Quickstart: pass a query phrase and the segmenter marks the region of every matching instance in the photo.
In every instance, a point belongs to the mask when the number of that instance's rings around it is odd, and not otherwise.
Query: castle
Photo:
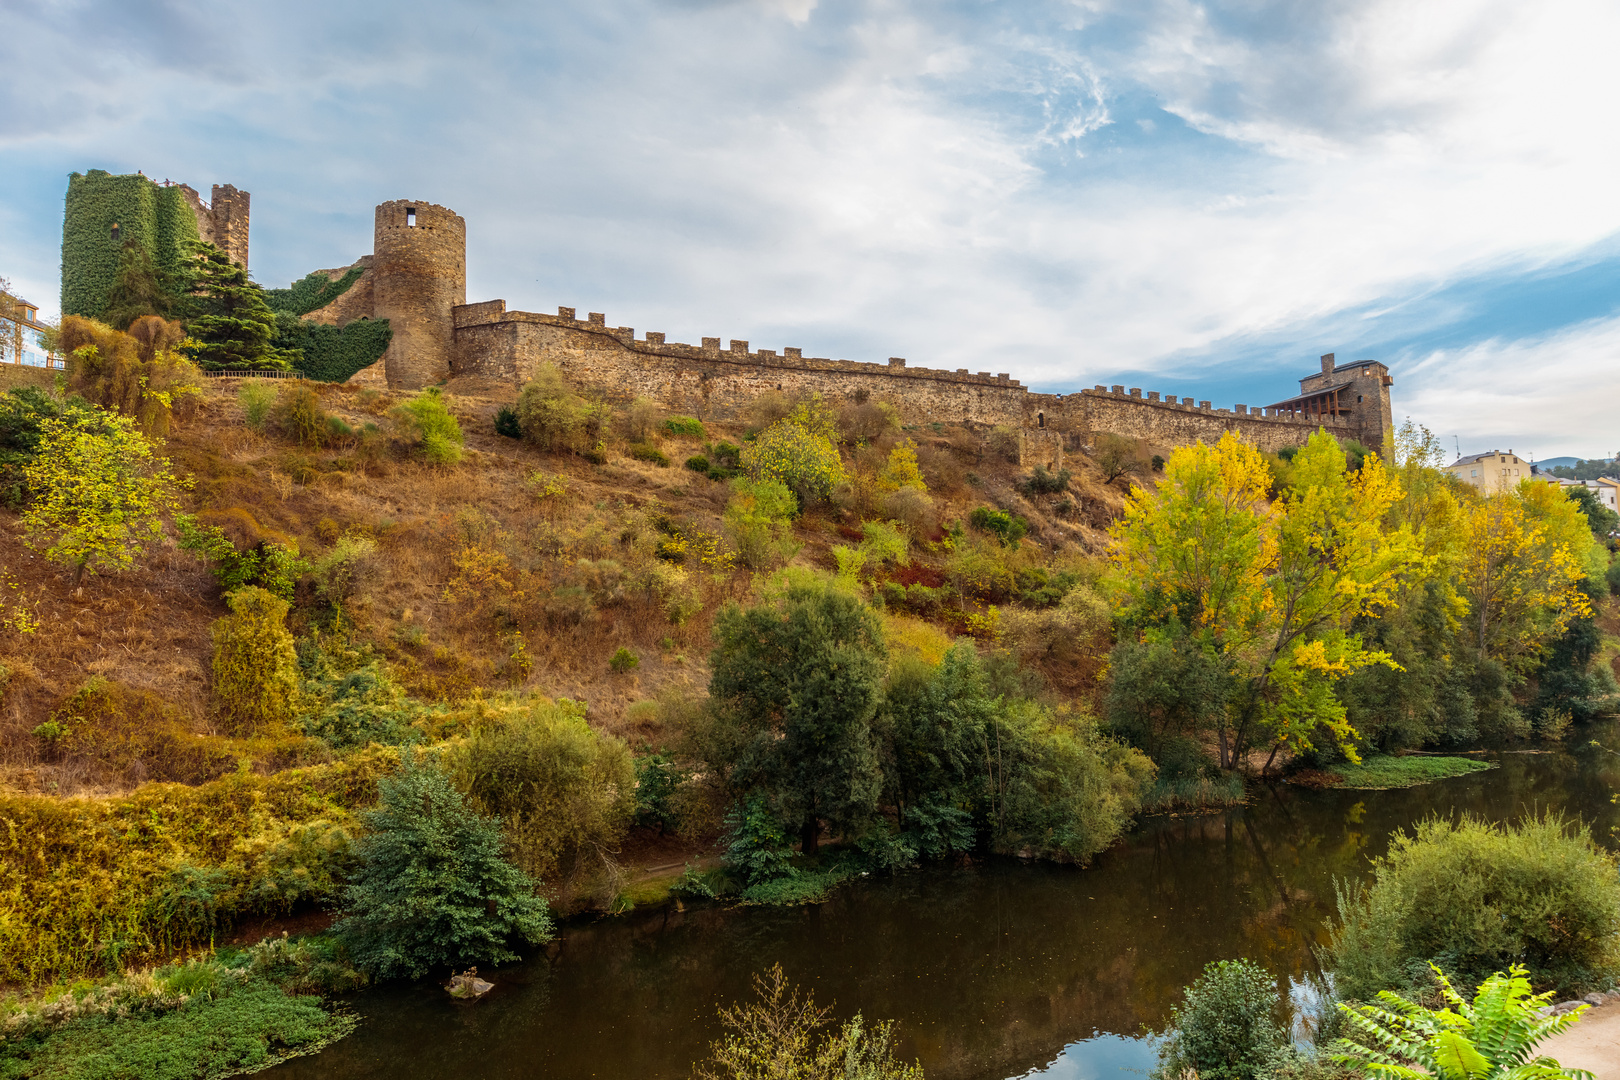
[[[304,319],[340,327],[358,318],[390,321],[393,338],[379,361],[351,376],[351,381],[411,390],[450,380],[485,380],[520,387],[544,364],[553,364],[569,379],[617,401],[641,396],[700,418],[729,419],[764,392],[820,393],[832,401],[878,399],[893,403],[906,423],[957,422],[1012,426],[1020,431],[1026,464],[1061,462],[1063,435],[1110,431],[1166,447],[1213,440],[1232,429],[1266,451],[1300,445],[1318,427],[1376,449],[1392,431],[1389,369],[1375,360],[1337,366],[1333,353],[1321,357],[1321,369],[1301,379],[1298,394],[1266,406],[1214,409],[1209,401],[1115,385],[1066,394],[1035,393],[1008,374],[914,367],[896,356],[881,364],[805,356],[800,348],[751,349],[748,341],[704,337],[700,346],[668,341],[660,331],[637,337],[632,326],[609,326],[602,312],[578,319],[574,308],[560,307],[556,315],[507,310],[503,300],[466,303],[466,221],[446,206],[396,199],[375,208],[374,251],[347,267],[320,272],[333,282],[352,277],[349,288]],[[211,211],[188,186],[175,189],[201,235],[206,211],[215,237],[229,240],[231,256],[246,266],[248,193],[216,186]],[[64,227],[64,313],[68,308],[69,231]],[[75,223],[75,188],[70,184],[67,225]]]

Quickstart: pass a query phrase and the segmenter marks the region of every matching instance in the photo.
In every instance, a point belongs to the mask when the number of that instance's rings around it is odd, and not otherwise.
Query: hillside
[[[723,517],[731,487],[679,464],[726,439],[740,445],[748,426],[706,426],[703,436],[653,435],[669,466],[630,457],[624,409],[611,418],[604,465],[573,453],[550,454],[494,433],[495,415],[516,396],[488,384],[447,387],[446,401],[466,436],[466,457],[453,467],[430,466],[395,437],[339,437],[318,448],[298,444],[269,421],[255,431],[238,400],[240,380],[209,380],[190,415],[178,418],[164,452],[193,485],[183,500],[204,524],[217,525],[243,551],[270,541],[292,546],[317,566],[348,536],[376,546],[357,563],[335,625],[353,647],[372,650],[405,693],[428,704],[516,688],[584,702],[593,727],[645,740],[630,711],[635,702],[704,691],[710,627],[719,607],[757,592],[760,572],[733,558],[730,570],[660,558],[659,544],[673,536],[712,541],[721,557],[736,550]],[[205,564],[169,539],[128,572],[90,577],[72,594],[69,574],[23,546],[17,510],[0,512],[0,549],[11,585],[40,621],[37,634],[0,643],[0,660],[11,672],[0,715],[0,781],[15,792],[114,793],[146,780],[197,781],[232,770],[244,755],[260,773],[328,755],[326,748],[296,736],[231,741],[211,712],[210,625],[228,612],[219,586]],[[1073,453],[1068,491],[1020,494],[1021,470],[995,449],[995,432],[952,425],[897,432],[880,423],[842,448],[853,474],[872,473],[902,439],[913,439],[933,506],[916,521],[909,559],[870,568],[866,588],[881,597],[885,582],[936,587],[942,600],[890,612],[896,632],[938,636],[963,632],[972,613],[1051,603],[1040,582],[1098,553],[1122,496],[1081,453]],[[1007,549],[974,533],[973,546],[998,555],[985,580],[950,586],[944,528],[982,504],[1026,518],[1029,538]],[[793,565],[837,571],[833,547],[860,543],[861,494],[848,492],[792,522]],[[130,715],[124,729],[67,749],[35,733],[96,681],[101,705]],[[353,432],[394,430],[390,416],[408,395],[314,383],[322,408]],[[299,638],[334,634],[334,607],[308,574],[299,585],[291,624]],[[639,657],[635,670],[617,675],[608,661],[622,647]],[[845,426],[874,423],[857,407],[846,411]],[[656,429],[663,417],[640,415],[635,422]]]

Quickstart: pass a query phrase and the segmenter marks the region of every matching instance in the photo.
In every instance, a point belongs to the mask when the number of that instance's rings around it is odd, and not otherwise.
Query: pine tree
[[[119,330],[127,330],[132,323],[143,316],[154,315],[167,319],[173,314],[176,304],[175,291],[159,275],[146,248],[135,239],[123,242],[115,283],[109,290],[102,318],[108,324]]]
[[[190,287],[199,312],[188,321],[188,331],[193,342],[188,350],[193,361],[208,370],[260,369],[285,370],[304,359],[301,350],[278,350],[271,345],[277,329],[275,313],[268,306],[261,287],[251,281],[243,267],[232,263],[224,252],[209,243],[193,242],[190,247],[195,257],[195,274]]]

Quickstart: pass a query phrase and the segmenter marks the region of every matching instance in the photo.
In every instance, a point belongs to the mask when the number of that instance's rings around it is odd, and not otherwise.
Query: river
[[[1067,1080],[1138,1080],[1155,1058],[1145,1030],[1161,1025],[1182,989],[1209,960],[1247,956],[1301,989],[1334,906],[1334,881],[1362,878],[1395,830],[1432,815],[1466,811],[1503,821],[1534,807],[1579,816],[1607,846],[1620,817],[1609,796],[1620,787],[1620,757],[1586,750],[1491,755],[1497,769],[1403,791],[1363,792],[1255,785],[1248,805],[1222,814],[1148,820],[1086,870],[997,859],[859,882],[818,906],[783,910],[699,904],[570,925],[552,954],[493,973],[497,988],[480,1003],[455,1003],[437,984],[385,987],[359,996],[351,1006],[364,1020],[356,1034],[315,1057],[292,1061],[273,1071],[278,1080],[387,1078],[684,1078],[719,1032],[714,1007],[748,997],[751,976],[775,963],[839,1015],[899,1020],[905,1056],[920,1058],[930,1080],[986,1080],[1030,1076]],[[1615,745],[1615,728],[1576,733]]]

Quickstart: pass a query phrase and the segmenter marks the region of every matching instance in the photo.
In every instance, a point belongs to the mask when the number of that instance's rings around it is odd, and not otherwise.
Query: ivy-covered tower
[[[62,255],[62,313],[98,317],[105,311],[108,292],[116,280],[122,246],[130,240],[142,245],[160,276],[177,275],[188,255],[186,242],[205,240],[219,245],[233,262],[247,268],[250,194],[228,185],[213,187],[213,205],[203,203],[195,189],[183,184],[158,183],[141,174],[113,175],[101,169],[70,175],[65,207]]]

